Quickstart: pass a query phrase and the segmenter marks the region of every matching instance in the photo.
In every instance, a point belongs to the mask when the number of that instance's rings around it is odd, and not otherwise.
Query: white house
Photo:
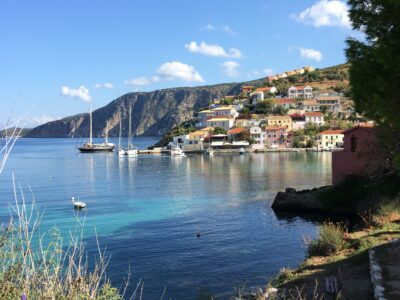
[[[302,103],[302,107],[305,111],[310,112],[315,112],[320,111],[320,105],[314,100],[303,100]]]
[[[231,105],[227,106],[223,106],[215,108],[212,109],[213,113],[213,117],[223,117],[234,118],[238,116],[239,115],[236,109],[236,108]]]
[[[203,145],[205,137],[206,138],[212,132],[213,128],[204,128],[206,129],[196,131],[186,135],[175,136],[170,144],[172,146],[178,145],[181,148],[185,151],[201,150],[205,149],[204,145]]]
[[[340,97],[336,96],[322,96],[320,97],[316,97],[316,101],[320,106],[321,107],[326,107],[326,110],[329,112],[339,112],[341,107],[340,104]]]
[[[262,128],[258,126],[251,126],[250,129],[250,137],[255,140],[252,146],[253,149],[263,149],[265,146],[266,132],[262,130]]]
[[[308,86],[291,86],[288,90],[288,97],[291,98],[312,98],[313,96],[313,91],[312,87]]]
[[[344,132],[343,130],[327,130],[322,132],[317,135],[317,141],[316,139],[319,148],[326,148],[330,149],[337,148],[343,148]]]
[[[277,107],[283,107],[287,109],[288,109],[296,107],[296,100],[287,98],[276,98],[278,99],[274,99],[274,105]]]
[[[234,126],[234,118],[224,117],[214,117],[210,119],[209,119],[206,121],[207,127],[211,127],[215,128],[218,127],[222,128],[227,131]]]
[[[305,112],[304,117],[305,115],[305,121],[306,123],[310,123],[315,125],[320,126],[324,124],[324,115],[320,112]]]

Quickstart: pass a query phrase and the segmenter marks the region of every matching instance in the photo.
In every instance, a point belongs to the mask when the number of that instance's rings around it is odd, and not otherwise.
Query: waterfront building
[[[265,141],[265,145],[269,148],[286,148],[288,144],[288,138],[287,140],[288,135],[288,131],[286,127],[278,126],[266,126],[265,130],[266,136]]]
[[[238,135],[242,133],[247,131],[247,129],[246,128],[238,127],[239,128],[234,128],[229,130],[227,133],[228,140],[231,141],[236,139]]]
[[[251,126],[250,129],[250,139],[251,137],[254,141],[253,145],[252,143],[252,148],[255,149],[263,149],[265,146],[266,133],[261,127],[257,126]]]
[[[344,130],[327,130],[322,132],[317,135],[316,140],[318,147],[324,149],[329,149],[342,148],[343,146],[344,134]]]

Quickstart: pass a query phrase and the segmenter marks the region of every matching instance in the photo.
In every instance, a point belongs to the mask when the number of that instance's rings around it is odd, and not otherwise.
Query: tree
[[[226,130],[225,129],[220,127],[215,127],[217,128],[214,128],[213,134],[226,134]]]
[[[400,119],[399,115],[400,107],[400,60],[400,1],[396,0],[349,0],[350,8],[350,17],[354,29],[364,32],[365,42],[352,38],[348,39],[346,53],[348,59],[351,64],[349,72],[350,78],[350,92],[355,104],[356,111],[377,123],[381,129],[380,134],[386,138],[385,144],[391,144],[393,152],[399,152],[398,144],[400,133]]]

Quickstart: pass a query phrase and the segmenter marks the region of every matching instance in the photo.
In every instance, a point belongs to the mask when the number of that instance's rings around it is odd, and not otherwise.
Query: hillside
[[[24,137],[31,129],[27,128],[20,128],[16,127],[18,128],[7,128],[9,129],[5,130],[6,129],[0,130],[0,137],[11,136],[15,130],[15,132],[20,132],[20,137]]]
[[[128,116],[129,106],[132,106],[132,127],[134,135],[155,136],[160,136],[165,134],[173,127],[192,118],[193,113],[207,106],[210,101],[216,98],[220,98],[226,95],[236,95],[240,93],[242,85],[251,85],[258,86],[267,85],[265,78],[241,83],[230,83],[197,87],[184,87],[159,90],[148,92],[136,92],[128,93],[114,100],[107,105],[93,112],[93,136],[104,136],[107,122],[109,122],[109,136],[117,136],[119,131],[119,123],[122,118],[123,126],[123,135],[126,136],[128,131]],[[348,65],[338,65],[309,73],[279,80],[274,83],[280,91],[284,92],[291,84],[307,83],[317,90],[325,91],[338,86],[346,90],[348,86],[347,75]],[[72,116],[38,126],[27,133],[25,137],[78,137],[89,136],[89,117],[86,113]]]

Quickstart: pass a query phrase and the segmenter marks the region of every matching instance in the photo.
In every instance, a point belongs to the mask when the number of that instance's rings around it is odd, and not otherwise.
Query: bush
[[[278,286],[283,284],[289,281],[293,278],[294,278],[294,270],[285,267],[280,270],[278,275],[274,278],[271,281],[272,285],[274,286]]]
[[[318,237],[317,239],[311,241],[308,246],[308,253],[309,257],[316,256],[326,256],[330,255],[335,254],[345,248],[345,227],[341,225],[337,225],[332,223],[326,223],[321,226]]]

